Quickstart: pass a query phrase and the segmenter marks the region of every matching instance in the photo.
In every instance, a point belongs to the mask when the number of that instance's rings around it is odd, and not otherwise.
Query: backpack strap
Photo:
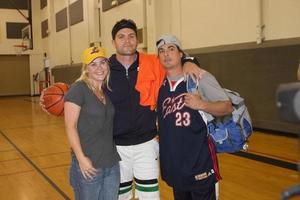
[[[206,125],[209,124],[207,123],[212,121],[216,118],[214,116],[204,111],[200,110],[197,111],[200,113],[200,114],[202,118],[206,124]],[[199,86],[197,87],[198,93],[202,98],[204,96],[201,91],[199,87]]]
[[[233,105],[239,106],[240,105],[243,103],[244,103],[244,99],[239,95],[239,93],[224,88],[224,90],[226,94],[229,98]]]

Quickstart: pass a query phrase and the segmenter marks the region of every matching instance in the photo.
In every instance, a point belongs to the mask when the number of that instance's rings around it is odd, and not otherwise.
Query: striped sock
[[[131,191],[132,189],[132,181],[127,181],[129,182],[120,183],[120,186],[118,194],[120,194],[118,195],[124,194]]]
[[[136,178],[135,177],[136,186],[136,190],[138,190],[142,192],[154,192],[158,191],[159,187],[158,186],[158,180],[156,179],[144,180],[140,180]]]

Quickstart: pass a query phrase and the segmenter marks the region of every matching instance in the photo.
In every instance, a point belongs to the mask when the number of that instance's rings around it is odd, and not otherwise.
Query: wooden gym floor
[[[0,103],[0,200],[48,200],[73,199],[72,191],[68,181],[68,171],[70,159],[70,154],[68,143],[64,129],[63,118],[52,117],[47,115],[40,110],[38,102],[38,97],[1,97]],[[299,159],[299,146],[297,138],[264,133],[256,131],[250,139],[250,147],[249,152],[236,154],[224,154],[218,155],[221,172],[223,179],[220,185],[220,200],[271,200],[280,198],[280,193],[286,188],[299,183],[299,176],[297,170],[297,163]],[[161,200],[173,200],[171,189],[164,182],[160,181]]]

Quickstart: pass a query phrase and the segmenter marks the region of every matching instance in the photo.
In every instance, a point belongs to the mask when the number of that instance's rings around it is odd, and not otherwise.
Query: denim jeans
[[[79,164],[75,156],[72,156],[72,162],[70,170],[70,182],[73,189],[76,200],[118,200],[118,194],[120,179],[120,174],[119,163],[118,163],[110,168],[97,168],[97,175],[92,178],[85,179],[82,174],[80,170]]]

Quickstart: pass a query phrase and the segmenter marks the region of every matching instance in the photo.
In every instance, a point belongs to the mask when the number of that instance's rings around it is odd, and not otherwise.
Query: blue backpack
[[[212,138],[217,152],[218,153],[226,152],[229,153],[237,152],[241,150],[247,150],[248,146],[247,141],[249,137],[253,132],[251,120],[249,113],[242,97],[238,93],[225,89],[225,91],[230,99],[232,103],[233,109],[234,109],[230,116],[225,117],[220,120],[217,118],[211,118],[207,123],[208,132]]]
[[[230,153],[237,152],[241,150],[247,150],[248,146],[247,141],[250,136],[253,132],[251,119],[247,108],[242,97],[237,93],[227,89],[223,89],[231,101],[234,111],[229,115],[224,117],[216,118],[208,113],[199,110],[199,112],[207,125],[208,133],[213,140],[215,147],[217,153]],[[197,83],[193,82],[188,76],[187,87],[188,92],[194,92],[197,87]],[[199,89],[197,93],[200,93]]]

